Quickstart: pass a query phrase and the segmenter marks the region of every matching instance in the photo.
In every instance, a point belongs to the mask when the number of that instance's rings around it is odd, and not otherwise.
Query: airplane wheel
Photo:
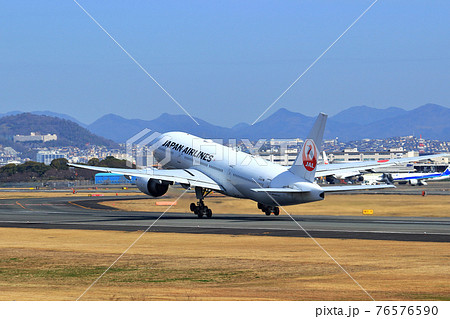
[[[274,215],[277,216],[278,216],[280,212],[279,207],[275,207],[274,210]]]
[[[207,218],[211,218],[212,216],[212,210],[211,209],[207,209],[206,212],[206,216]]]
[[[199,217],[197,218],[202,218],[203,216],[203,212],[199,211],[197,215]]]
[[[270,216],[271,212],[268,210],[266,210],[265,213],[265,215]]]
[[[190,210],[193,212],[195,212],[195,210],[197,207],[195,203],[191,203],[190,206]]]

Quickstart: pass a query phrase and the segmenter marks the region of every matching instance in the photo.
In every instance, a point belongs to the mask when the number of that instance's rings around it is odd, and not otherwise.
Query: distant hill
[[[22,113],[16,115],[4,116],[0,118],[0,144],[5,145],[13,145],[13,136],[17,134],[24,135],[28,135],[32,132],[38,132],[42,134],[57,134],[59,140],[44,143],[47,146],[72,146],[83,147],[87,144],[105,146],[111,148],[117,148],[118,144],[112,141],[96,135],[90,132],[86,129],[71,121],[55,117],[43,115],[39,115],[28,113]]]
[[[182,131],[207,138],[218,138],[229,135],[230,129],[213,125],[196,117],[196,121],[201,125],[197,125],[192,119],[185,115],[172,115],[164,113],[154,120],[126,119],[114,114],[109,114],[100,118],[88,126],[87,128],[92,132],[118,142],[124,142],[140,131],[146,128],[159,132],[176,131]]]
[[[91,124],[87,127],[91,132],[108,138],[118,142],[124,142],[129,138],[143,129],[147,128],[162,133],[170,131],[181,131],[206,138],[246,138],[250,139],[284,137],[294,137],[303,135],[298,135],[308,130],[314,120],[312,117],[307,117],[299,113],[291,112],[285,109],[281,109],[267,119],[252,126],[246,123],[240,123],[232,128],[228,128],[217,126],[196,118],[197,121],[200,125],[195,124],[187,115],[172,115],[164,113],[157,118],[149,121],[137,119],[126,119],[117,115],[111,114],[106,115]],[[295,126],[295,130],[291,129]]]
[[[24,112],[18,111],[9,111],[11,112],[4,113],[0,113],[0,118],[6,116],[16,115],[21,113],[25,113]]]
[[[380,138],[395,136],[413,135],[417,136],[420,134],[428,139],[435,139],[449,141],[450,139],[450,108],[445,107],[433,104],[427,104],[407,112],[403,115],[376,121],[373,122],[364,127],[364,134],[369,138],[381,137]],[[358,136],[362,136],[361,132]]]
[[[85,128],[87,127],[87,125],[79,121],[73,117],[69,115],[61,113],[58,113],[50,111],[36,111],[28,112],[16,111],[13,111],[5,113],[0,113],[0,118],[6,116],[16,115],[24,113],[29,113],[37,115],[43,115],[55,117],[68,120],[78,124],[79,125]]]
[[[251,140],[256,140],[262,138],[291,138],[304,137],[309,131],[314,122],[315,118],[306,116],[300,113],[293,112],[283,108],[281,108],[265,119],[252,125],[238,127],[238,129],[234,129],[231,134],[233,138],[247,138]]]
[[[44,115],[48,116],[55,117],[68,120],[73,122],[79,125],[84,128],[88,127],[87,126],[87,125],[81,122],[75,118],[69,115],[61,113],[58,113],[50,111],[32,111],[34,112],[30,112],[30,113],[38,115]]]
[[[384,109],[379,109],[371,107],[365,106],[355,106],[347,109],[331,117],[332,120],[340,123],[347,124],[361,124],[365,125],[381,120],[405,115],[407,112],[406,110],[396,107],[391,107]]]

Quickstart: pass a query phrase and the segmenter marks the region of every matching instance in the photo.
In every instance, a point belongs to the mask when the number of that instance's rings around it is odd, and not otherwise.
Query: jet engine
[[[146,178],[138,177],[140,178],[137,178],[136,184],[139,190],[144,193],[153,197],[159,197],[165,194],[168,190],[170,184],[169,182],[161,181],[156,179]]]
[[[332,175],[328,175],[327,177],[326,175],[326,181],[330,184],[336,184],[337,179],[333,176]]]
[[[421,186],[425,186],[428,184],[424,181],[415,179],[413,179],[409,181],[410,184],[414,186],[418,185]]]

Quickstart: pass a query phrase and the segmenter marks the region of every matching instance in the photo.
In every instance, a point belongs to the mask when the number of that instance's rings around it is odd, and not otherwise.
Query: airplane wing
[[[350,191],[361,190],[378,189],[391,188],[395,188],[395,185],[385,184],[378,185],[369,185],[339,186],[335,186],[321,187],[324,192],[337,192]],[[310,191],[303,191],[299,189],[285,187],[283,188],[255,188],[250,190],[257,192],[280,193],[306,193]]]
[[[354,169],[340,169],[339,171],[335,171],[335,174],[337,178],[343,179],[355,176],[357,176],[362,174],[360,170],[356,169],[352,168]]]
[[[251,189],[252,191],[257,192],[261,192],[280,193],[306,193],[310,191],[303,191],[299,189],[285,187],[283,188],[255,188]]]
[[[132,176],[144,178],[150,178],[170,182],[188,185],[195,188],[196,186],[210,189],[220,191],[224,190],[222,186],[217,183],[207,175],[195,169],[162,169],[160,170],[152,168],[144,169],[126,169],[102,167],[74,164],[68,164],[69,166],[103,172],[119,174],[126,176]]]
[[[427,160],[440,157],[445,157],[450,156],[450,154],[436,154],[432,155],[428,155],[424,156],[395,159],[375,161],[353,162],[344,163],[340,164],[321,164],[317,166],[315,177],[322,177],[337,174],[347,170],[357,171],[367,171],[374,168],[393,166],[398,165],[409,162],[413,162]]]
[[[395,186],[390,184],[381,184],[379,185],[363,185],[343,186],[332,186],[322,187],[325,193],[326,192],[337,192],[348,191],[363,190],[378,189],[391,188],[395,188]]]

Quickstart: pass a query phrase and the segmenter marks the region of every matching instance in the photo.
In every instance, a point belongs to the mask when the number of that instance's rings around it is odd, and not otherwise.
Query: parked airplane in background
[[[338,164],[318,165],[318,156],[323,137],[327,115],[320,113],[295,162],[290,168],[264,160],[260,157],[252,155],[182,132],[169,132],[161,135],[153,141],[154,156],[166,169],[121,169],[69,164],[75,167],[120,174],[137,177],[137,186],[143,192],[151,196],[158,197],[164,195],[167,191],[169,186],[178,183],[186,188],[194,188],[198,202],[190,204],[190,209],[200,218],[204,216],[211,217],[213,212],[204,204],[204,200],[207,195],[214,191],[233,197],[250,199],[258,203],[258,207],[267,215],[279,215],[279,206],[299,204],[323,200],[326,192],[352,191],[366,189],[390,188],[394,185],[372,185],[338,186],[322,187],[313,182],[316,176],[325,176],[336,173],[345,168],[345,164]],[[359,169],[382,166],[394,165],[398,163],[418,159],[414,158],[356,164]],[[348,163],[351,170],[355,164]],[[432,155],[427,158],[437,157],[437,155]]]
[[[332,184],[336,183],[336,181],[339,181],[344,180],[348,178],[354,177],[358,177],[362,176],[362,172],[357,169],[352,168],[348,169],[342,169],[333,173],[334,174],[325,176],[327,181]],[[330,164],[327,156],[325,151],[322,152],[323,156],[323,165],[328,165]]]
[[[400,184],[404,184],[408,183],[412,185],[427,185],[426,180],[434,181],[445,180],[450,179],[450,166],[448,166],[444,172],[432,173],[407,173],[385,174],[380,175],[374,174],[370,174],[364,175],[364,183],[369,184],[385,183],[386,182],[391,183],[397,182]]]
[[[442,154],[427,156],[411,157],[395,159],[375,161],[355,161],[338,164],[330,164],[327,155],[324,150],[323,155],[323,164],[318,166],[316,177],[321,177],[325,176],[327,181],[333,184],[337,181],[345,180],[346,179],[356,177],[359,182],[370,180],[370,184],[375,184],[381,182],[392,184],[391,172],[409,172],[414,171],[413,167],[404,166],[405,163],[423,161],[435,157],[441,157],[447,154]],[[367,179],[366,173],[377,173],[379,172],[384,174],[381,175],[371,176]],[[330,172],[330,168],[333,168],[332,174],[327,174]]]
[[[441,172],[429,173],[403,173],[391,174],[391,177],[394,182],[398,182],[400,184],[404,184],[408,183],[412,185],[427,185],[426,180],[444,180],[450,178],[450,165],[444,172],[440,173]]]

